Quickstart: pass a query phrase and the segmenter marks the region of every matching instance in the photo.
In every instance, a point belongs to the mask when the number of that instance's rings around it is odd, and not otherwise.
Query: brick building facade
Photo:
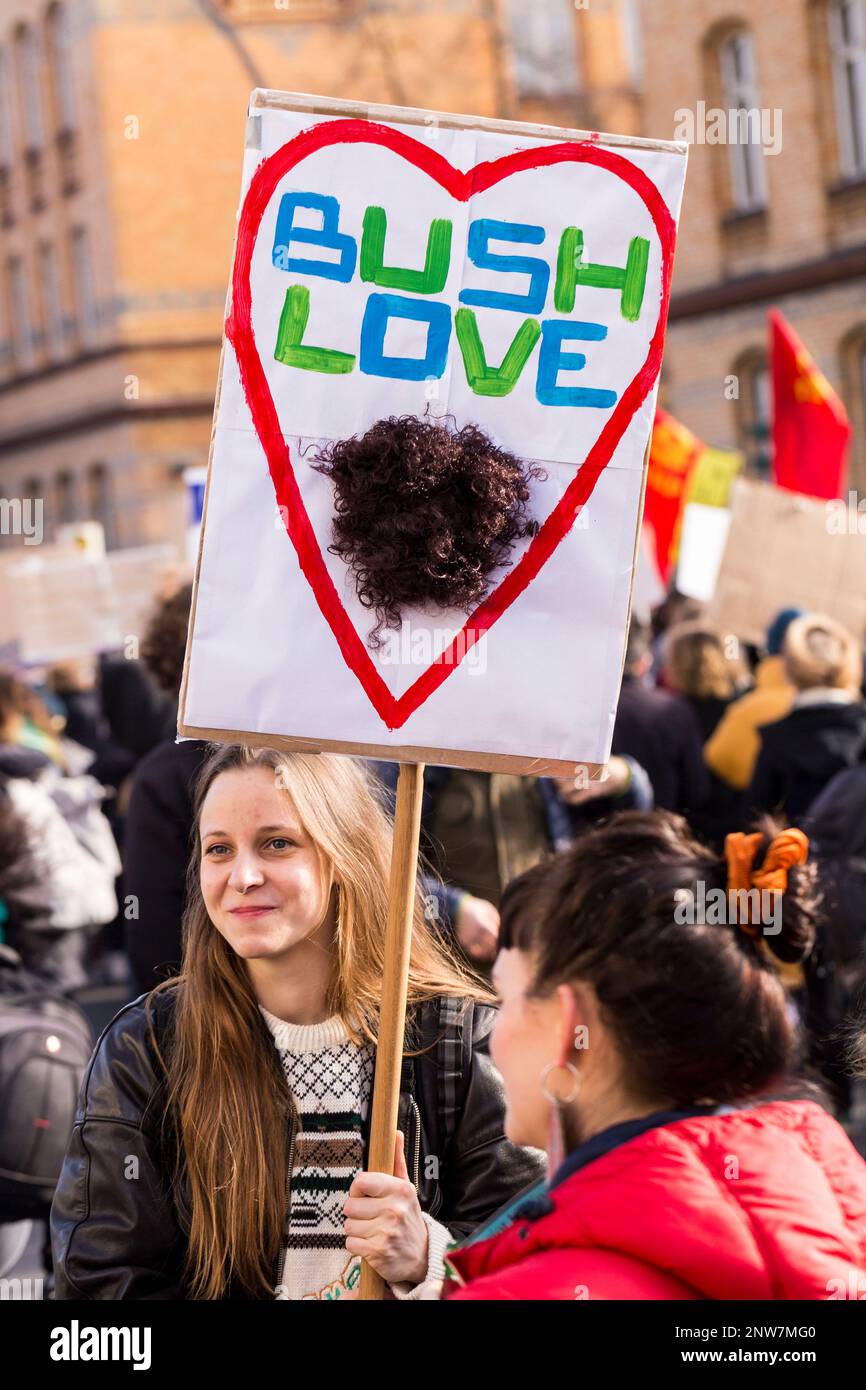
[[[638,130],[633,61],[621,23],[622,0],[598,1],[587,11],[557,0],[204,0],[0,0],[0,495],[44,498],[46,540],[65,520],[101,519],[111,547],[168,539],[183,544],[186,507],[183,468],[206,462],[239,184],[247,97],[255,86],[599,128]]]
[[[855,430],[850,486],[866,491],[866,6],[863,0],[771,0],[746,8],[731,0],[644,0],[642,11],[644,66],[642,131],[665,138],[681,134],[684,111],[697,118],[684,199],[663,380],[663,400],[691,429],[716,446],[745,448],[756,473],[766,469],[770,396],[767,369],[767,309],[776,305],[791,322],[845,402]],[[701,135],[714,136],[710,113],[742,106],[764,112],[766,152],[760,141],[720,144],[700,143]]]

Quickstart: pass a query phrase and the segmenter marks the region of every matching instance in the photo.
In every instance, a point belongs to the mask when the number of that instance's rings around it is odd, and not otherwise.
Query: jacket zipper
[[[409,1098],[409,1102],[414,1112],[415,1118],[415,1150],[413,1170],[413,1179],[416,1192],[420,1192],[419,1183],[420,1147],[421,1124],[419,1108],[413,1094],[410,1091]]]
[[[280,1285],[288,1243],[287,1235],[290,1218],[291,1200],[291,1182],[293,1167],[293,1159],[295,1139],[295,1121],[293,1116],[292,1120],[285,1193],[285,1206],[284,1233],[286,1237],[285,1242],[281,1242],[273,1285],[275,1294],[277,1289]]]
[[[414,1160],[412,1166],[413,1179],[415,1188],[420,1198],[420,1142],[422,1129],[420,1111],[413,1092],[408,1091],[408,1102],[414,1112],[415,1120],[415,1145]],[[441,1183],[436,1179],[434,1194],[428,1214],[432,1217],[436,1216],[442,1205],[442,1198]]]

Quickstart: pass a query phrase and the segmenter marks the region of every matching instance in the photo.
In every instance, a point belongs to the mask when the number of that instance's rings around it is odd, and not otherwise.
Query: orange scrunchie
[[[786,892],[789,869],[808,860],[809,839],[800,829],[792,828],[782,832],[771,841],[760,870],[754,871],[754,862],[764,837],[761,833],[747,834],[739,832],[726,835],[725,850],[728,867],[728,892],[753,888],[782,893]],[[756,937],[759,933],[752,920],[737,923],[749,935]]]

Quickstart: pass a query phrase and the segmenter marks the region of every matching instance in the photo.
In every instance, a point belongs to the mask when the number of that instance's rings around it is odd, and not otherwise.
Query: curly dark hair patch
[[[367,640],[372,649],[382,645],[381,630],[400,627],[404,608],[459,609],[470,613],[486,593],[490,574],[498,567],[510,564],[514,542],[538,532],[538,524],[527,515],[531,479],[547,477],[545,471],[496,446],[490,437],[472,423],[457,429],[442,421],[408,415],[379,420],[361,436],[329,443],[314,455],[313,467],[333,481],[335,514],[330,552],[342,558],[352,570],[360,603],[375,612],[376,624]]]

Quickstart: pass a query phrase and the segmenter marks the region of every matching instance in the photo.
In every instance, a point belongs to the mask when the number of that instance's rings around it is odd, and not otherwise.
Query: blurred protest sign
[[[724,508],[729,506],[734,482],[743,465],[743,455],[738,452],[706,447],[698,459],[692,472],[686,494],[686,505],[695,504],[709,507]]]
[[[56,537],[58,546],[65,550],[73,549],[79,551],[92,558],[102,558],[106,555],[105,535],[103,526],[97,521],[82,521],[62,525],[57,528]]]
[[[731,512],[724,507],[690,503],[685,507],[682,521],[676,577],[676,588],[680,593],[703,602],[709,601],[714,595],[731,521]]]
[[[178,562],[174,546],[158,545],[109,552],[102,556],[58,545],[4,555],[0,575],[5,616],[1,639],[18,641],[17,659],[25,664],[42,664],[121,648],[130,636],[140,636],[159,585]]]
[[[380,1021],[368,1160],[370,1170],[392,1172],[425,762],[572,776],[578,762],[598,773],[609,752],[623,662],[648,445],[660,371],[687,146],[257,91],[250,104],[239,218],[179,723],[181,735],[399,759]],[[414,493],[392,518],[392,501],[404,492],[380,433],[346,499],[319,467],[323,445],[339,445],[395,418],[478,427],[490,437],[475,455],[513,478],[516,467],[532,522],[482,574],[484,591],[469,615],[450,589],[435,602],[387,605],[390,642],[380,642],[363,588],[399,552],[401,579],[427,577],[419,560],[432,527],[443,539],[434,570],[454,551],[455,524],[485,480],[447,490],[422,465]],[[384,479],[380,504],[367,519],[374,550],[360,573],[335,548],[335,522]],[[365,1262],[360,1297],[382,1296],[382,1281]],[[440,464],[456,454],[450,439]]]
[[[757,481],[740,479],[734,485],[731,522],[715,592],[707,617],[722,630],[759,644],[770,622],[780,610],[793,607],[825,613],[845,624],[858,639],[866,632],[866,517],[839,501],[822,501]]]
[[[682,520],[677,562],[676,588],[679,592],[704,602],[709,601],[714,593],[730,524],[729,503],[734,482],[743,465],[743,457],[739,453],[707,448],[696,463],[690,479]]]
[[[653,419],[687,149],[682,145],[257,91],[251,102],[237,239],[179,729],[187,736],[332,749],[379,757],[525,772],[572,771],[576,762],[597,769],[608,757],[624,653],[647,445]],[[413,609],[402,616],[412,640],[371,649],[371,618],[345,562],[333,554],[333,484],[309,464],[321,444],[358,435],[386,417],[429,415],[481,426],[498,445],[545,469],[532,483],[530,505],[538,532],[517,545],[474,611]]]

